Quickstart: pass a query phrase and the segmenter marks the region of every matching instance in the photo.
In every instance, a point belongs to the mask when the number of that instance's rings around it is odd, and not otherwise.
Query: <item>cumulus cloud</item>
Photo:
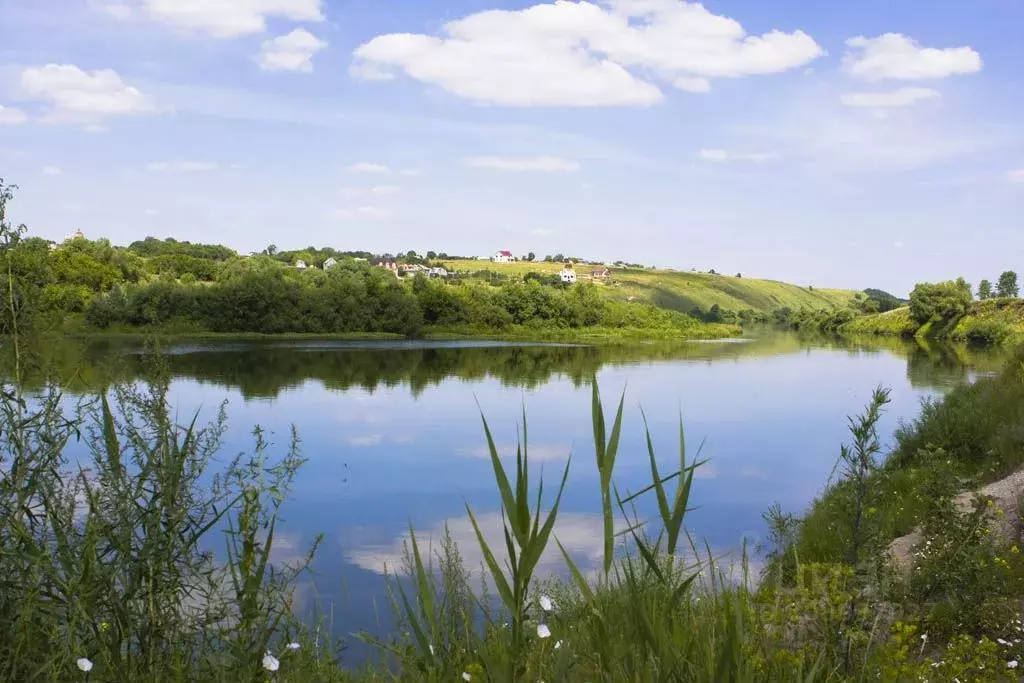
[[[309,72],[313,71],[312,57],[321,50],[327,47],[327,43],[304,29],[295,29],[291,33],[268,40],[263,42],[258,61],[261,69],[268,71],[288,71]]]
[[[47,119],[52,122],[75,121],[106,116],[119,116],[144,114],[156,111],[156,107],[150,99],[134,87],[127,85],[115,71],[109,69],[87,72],[73,65],[49,64],[43,67],[25,68],[20,77],[21,88],[28,97],[52,103],[53,110]]]
[[[19,109],[0,105],[0,125],[15,125],[25,123],[28,119],[27,114]]]
[[[738,21],[709,12],[702,5],[674,0],[610,0],[603,5],[559,0],[515,11],[485,10],[445,24],[441,35],[389,34],[379,36],[355,49],[350,75],[361,80],[390,80],[398,72],[470,100],[512,106],[646,106],[660,102],[664,95],[656,83],[662,82],[689,92],[707,92],[713,78],[731,78],[781,72],[804,65],[825,53],[811,37],[799,30],[791,33],[774,30],[759,36],[748,35]]]
[[[52,176],[58,176],[63,175],[63,171],[59,167],[53,166],[45,166],[41,171],[43,175]]]
[[[1018,170],[1012,170],[1007,173],[1007,177],[1010,182],[1024,184],[1024,169],[1020,169]]]
[[[153,162],[147,165],[148,170],[155,172],[162,172],[166,171],[175,172],[206,172],[215,170],[219,168],[218,164],[210,162],[198,161],[175,161],[171,162]]]
[[[952,75],[976,73],[982,69],[983,63],[979,54],[968,46],[941,49],[922,47],[912,39],[899,33],[889,33],[873,38],[861,36],[850,39],[846,43],[849,49],[843,59],[843,69],[851,77],[866,81],[942,79]]]
[[[578,172],[582,166],[574,160],[546,156],[523,158],[517,158],[490,156],[468,158],[463,160],[464,165],[471,167],[514,172],[542,172],[546,173],[561,172]]]
[[[737,153],[722,149],[703,149],[699,151],[698,156],[701,160],[714,163],[743,162],[762,163],[773,160],[778,159],[778,154],[773,152],[769,153]]]
[[[399,172],[402,176],[410,177],[414,177],[422,175],[422,171],[418,169],[404,169]]]
[[[388,166],[374,163],[361,162],[349,166],[345,169],[349,172],[360,173],[386,173],[390,172],[390,168]]]
[[[337,221],[348,222],[361,222],[380,221],[390,219],[392,215],[391,212],[381,208],[372,206],[363,206],[352,209],[339,209],[331,212],[330,217]]]
[[[934,89],[917,87],[909,87],[887,92],[856,92],[846,93],[841,96],[841,101],[845,106],[867,108],[894,108],[911,106],[920,102],[941,98],[940,93]]]
[[[109,14],[123,20],[145,18],[188,30],[207,34],[213,37],[225,39],[265,32],[269,17],[295,21],[319,22],[325,20],[322,12],[323,0],[135,0],[134,2],[109,5],[105,8]]]

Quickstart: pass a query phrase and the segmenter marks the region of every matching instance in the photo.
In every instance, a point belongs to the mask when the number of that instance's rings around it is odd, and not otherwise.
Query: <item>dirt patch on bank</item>
[[[989,484],[977,491],[968,491],[957,496],[956,503],[963,512],[971,511],[975,495],[979,495],[992,501],[994,509],[1002,512],[994,515],[992,530],[993,535],[1006,542],[1021,540],[1022,518],[1021,500],[1024,495],[1024,468],[1001,480]],[[889,547],[889,553],[895,566],[902,571],[909,572],[912,567],[912,553],[921,540],[921,534],[917,530],[894,540]]]

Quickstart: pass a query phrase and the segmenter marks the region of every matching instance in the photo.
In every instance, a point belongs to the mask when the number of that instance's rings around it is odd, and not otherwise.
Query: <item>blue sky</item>
[[[37,234],[57,240],[75,229],[122,244],[149,235],[226,243],[242,251],[320,245],[381,251],[416,249],[485,255],[501,248],[732,272],[822,286],[883,287],[904,294],[919,280],[995,278],[1002,269],[1024,269],[1024,70],[1024,4],[1019,0],[978,0],[972,3],[867,1],[854,3],[725,1],[699,5],[672,0],[551,1],[465,0],[445,4],[420,0],[0,0],[0,176],[22,187],[10,212]]]

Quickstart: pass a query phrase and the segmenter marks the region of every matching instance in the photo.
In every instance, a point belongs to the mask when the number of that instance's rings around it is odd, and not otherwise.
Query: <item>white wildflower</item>
[[[1013,669],[1017,669],[1018,665],[1019,664],[1017,660],[1012,660],[1008,662],[1007,663],[1007,667]]]
[[[549,628],[546,624],[539,624],[537,627],[537,634],[539,638],[545,639],[551,637],[551,632]]]
[[[77,667],[83,672],[87,673],[92,670],[93,664],[90,659],[84,658],[79,658],[76,662]]]
[[[554,646],[554,649],[560,649],[562,646],[564,641],[560,640],[556,642]]]
[[[429,651],[432,657],[433,656],[435,655],[435,649],[433,645],[431,643],[429,646],[428,644]]]
[[[541,595],[539,599],[539,603],[542,610],[546,612],[553,611],[554,605],[550,597],[546,595]]]
[[[997,643],[1004,646],[1009,646],[1010,644],[1009,642],[1001,638],[997,638]]]
[[[463,672],[462,677],[463,681],[471,681],[472,679],[472,675],[467,672]]]
[[[268,653],[262,658],[262,667],[266,670],[272,672],[278,671],[280,664],[279,660],[272,655]]]
[[[287,644],[286,649],[291,650],[296,650],[300,649],[301,645],[297,642],[292,642]]]

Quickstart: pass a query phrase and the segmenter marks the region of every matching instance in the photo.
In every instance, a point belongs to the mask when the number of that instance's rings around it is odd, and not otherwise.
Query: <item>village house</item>
[[[490,259],[496,263],[501,263],[505,264],[514,262],[516,260],[511,251],[507,250],[500,250]]]
[[[590,275],[590,279],[597,281],[605,281],[610,279],[610,272],[608,268],[597,268],[592,271]]]
[[[436,277],[447,278],[449,275],[448,271],[442,267],[434,267],[429,269],[428,274],[429,277]]]
[[[332,268],[338,264],[335,258],[331,257],[326,260],[323,265],[323,270],[328,270]]]
[[[576,283],[577,277],[575,270],[568,268],[563,268],[559,273],[559,277],[563,283],[572,284]]]
[[[294,267],[299,270],[303,270],[307,268],[307,265],[305,261],[301,259],[300,259],[298,260],[297,260]]]
[[[397,271],[398,267],[396,263],[392,261],[382,261],[375,263],[376,267],[383,268],[393,272]]]

